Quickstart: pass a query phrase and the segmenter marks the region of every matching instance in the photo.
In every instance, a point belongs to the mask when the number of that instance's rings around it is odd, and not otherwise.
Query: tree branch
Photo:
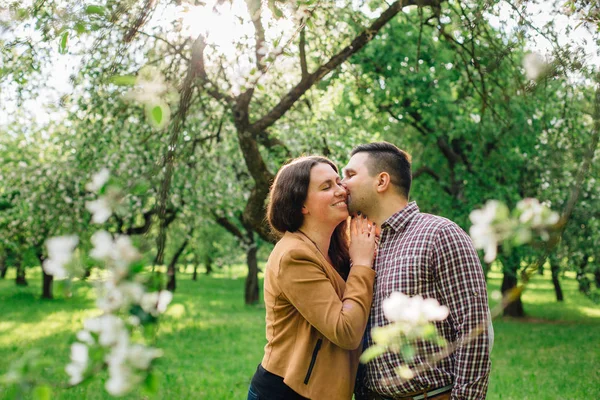
[[[413,180],[424,174],[427,174],[434,178],[436,181],[440,181],[440,178],[438,174],[431,168],[426,166],[423,166],[413,172],[412,177]]]
[[[263,61],[265,54],[266,49],[265,42],[265,32],[264,28],[262,24],[261,15],[261,0],[246,0],[246,5],[255,29],[255,36],[256,42],[255,46],[256,66],[259,71],[264,72],[267,67]]]
[[[300,32],[299,45],[300,64],[301,70],[301,81],[308,79],[308,70],[306,56],[306,51],[305,49],[306,45],[305,30],[304,26]]]
[[[380,30],[406,6],[411,5],[427,6],[428,5],[438,5],[442,0],[401,0],[395,2],[386,10],[366,29],[361,33],[347,46],[335,55],[327,62],[303,79],[282,98],[278,104],[259,120],[255,122],[248,128],[255,134],[264,130],[271,126],[289,110],[301,96],[326,75],[345,61],[351,56],[359,51],[375,37]]]

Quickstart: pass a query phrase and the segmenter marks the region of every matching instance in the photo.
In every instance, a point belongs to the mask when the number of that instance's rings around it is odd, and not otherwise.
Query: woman
[[[363,217],[354,218],[351,223],[350,235],[351,243],[347,242],[347,192],[340,184],[340,179],[336,165],[324,157],[301,157],[282,167],[278,173],[271,189],[267,217],[272,229],[282,237],[270,255],[265,272],[264,289],[267,343],[264,356],[252,380],[247,400],[312,399],[342,400],[351,399],[361,350],[360,346],[370,311],[375,273],[372,267],[375,249],[375,227]]]

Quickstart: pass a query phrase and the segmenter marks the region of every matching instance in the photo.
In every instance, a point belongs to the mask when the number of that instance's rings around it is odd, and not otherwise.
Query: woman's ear
[[[390,175],[386,172],[382,172],[378,175],[377,180],[376,191],[380,193],[384,192],[388,189],[391,182],[391,180]]]
[[[307,208],[305,207],[307,206],[302,206],[302,207],[301,211],[303,215],[305,215],[309,214],[309,212]]]

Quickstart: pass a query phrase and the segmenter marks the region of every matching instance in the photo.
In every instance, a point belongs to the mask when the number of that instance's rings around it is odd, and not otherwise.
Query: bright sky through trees
[[[167,5],[153,14],[153,18],[144,29],[151,31],[153,27],[170,26],[175,20],[181,24],[181,31],[171,33],[194,39],[200,34],[206,35],[207,40],[231,65],[228,74],[241,79],[231,79],[238,84],[231,89],[236,93],[244,82],[243,79],[253,67],[253,61],[246,57],[239,57],[235,44],[247,40],[253,40],[253,25],[247,18],[246,4],[240,0],[218,5],[216,0],[210,0],[203,6],[195,6],[183,3],[181,6]],[[38,98],[27,99],[19,106],[17,100],[17,85],[13,82],[7,81],[0,83],[0,102],[2,110],[0,114],[0,126],[7,126],[17,118],[30,119],[41,125],[54,121],[60,121],[66,113],[58,105],[61,96],[72,94],[74,89],[70,83],[69,77],[76,72],[86,52],[81,49],[90,48],[90,43],[84,43],[73,35],[70,45],[71,51],[66,54],[60,54],[56,45],[52,53],[52,62],[43,67],[42,74],[48,77],[38,91]],[[554,21],[558,30],[566,33],[557,38],[560,45],[572,44],[585,48],[588,65],[600,65],[598,40],[584,25],[580,25],[574,16],[563,14],[557,15],[553,12],[552,1],[542,1],[538,4],[528,3],[527,14],[534,16],[535,29],[542,29],[549,21]],[[262,11],[266,28],[267,44],[279,39],[283,44],[295,31],[294,18],[273,19],[268,9]],[[490,16],[490,21],[495,26],[514,32],[520,28],[515,17],[517,13],[509,3],[499,3],[499,17]],[[529,48],[533,51],[549,57],[554,46],[548,40],[529,26],[527,31],[530,36]],[[30,37],[34,43],[40,41],[39,32],[32,28],[21,28],[14,31],[15,36]],[[0,20],[10,19],[10,12],[0,7]],[[9,33],[0,30],[0,39],[9,39]],[[274,50],[266,47],[265,52]],[[567,33],[567,27],[573,28]]]

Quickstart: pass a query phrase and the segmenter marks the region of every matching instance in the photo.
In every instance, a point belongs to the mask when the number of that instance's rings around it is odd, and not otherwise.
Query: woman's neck
[[[335,227],[332,228],[310,224],[305,222],[300,228],[300,231],[306,235],[317,247],[324,257],[328,258],[328,254],[332,235]]]

